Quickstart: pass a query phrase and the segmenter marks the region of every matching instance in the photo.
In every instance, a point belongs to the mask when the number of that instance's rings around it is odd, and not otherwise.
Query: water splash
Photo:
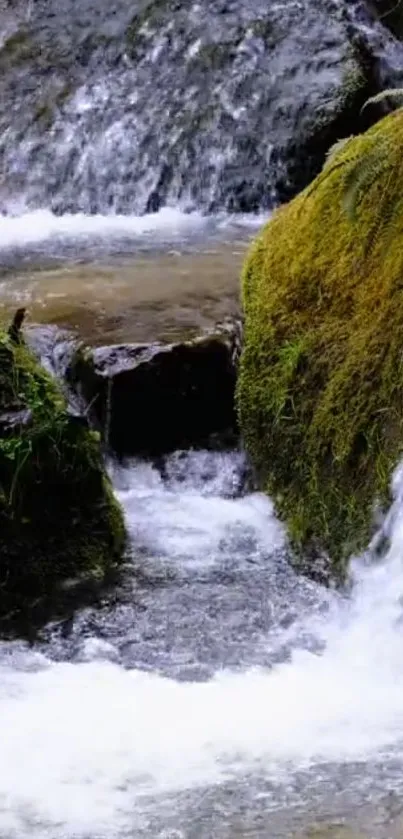
[[[299,626],[321,642],[316,650],[296,648],[289,659],[267,667],[220,670],[206,681],[181,681],[115,663],[112,643],[106,638],[96,642],[87,637],[85,654],[79,663],[53,662],[48,655],[3,645],[1,649],[0,716],[1,749],[0,770],[0,836],[15,837],[121,837],[134,828],[139,836],[151,836],[147,821],[147,800],[155,810],[166,795],[177,796],[192,789],[218,787],[248,776],[250,792],[255,779],[265,779],[277,792],[298,771],[321,776],[327,766],[363,764],[362,775],[371,771],[371,761],[393,759],[403,766],[403,668],[402,664],[403,524],[403,485],[401,469],[394,479],[394,501],[383,531],[390,543],[383,560],[372,564],[366,556],[352,564],[353,589],[348,599],[327,592],[327,613],[313,609],[302,614]],[[161,555],[175,567],[191,562],[192,550],[196,565],[218,560],[230,528],[252,528],[263,564],[274,563],[283,539],[269,502],[259,496],[231,497],[235,472],[229,455],[214,472],[205,456],[194,455],[180,467],[171,461],[166,489],[151,468],[133,464],[116,477],[134,541]],[[278,644],[281,628],[266,637],[266,648]],[[234,563],[246,563],[249,556],[234,552]],[[314,586],[318,603],[323,599],[323,590]]]
[[[63,240],[73,240],[80,243],[84,239],[117,238],[134,237],[166,233],[173,238],[184,234],[188,231],[196,231],[206,225],[203,216],[197,213],[186,214],[174,209],[165,208],[159,212],[143,216],[95,215],[75,214],[58,216],[47,210],[40,210],[33,212],[0,217],[0,249],[5,249],[48,242],[53,239],[63,242]]]

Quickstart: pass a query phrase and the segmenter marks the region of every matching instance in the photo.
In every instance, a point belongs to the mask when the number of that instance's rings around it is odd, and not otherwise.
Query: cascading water
[[[239,453],[177,453],[165,462],[163,473],[142,461],[111,468],[116,491],[125,509],[132,550],[121,583],[96,606],[44,629],[32,646],[17,641],[0,643],[0,839],[263,839],[299,835],[315,821],[352,825],[376,839],[398,836],[403,763],[402,595],[403,497],[401,472],[396,472],[393,506],[378,536],[385,553],[373,563],[370,553],[351,564],[351,589],[342,595],[297,575],[287,561],[287,540],[267,497],[244,491],[245,462]],[[402,47],[359,1],[330,0],[182,2],[178,0],[80,0],[0,0],[0,264],[7,277],[0,290],[31,301],[38,291],[30,274],[33,258],[80,262],[115,254],[118,273],[128,254],[187,251],[192,258],[201,242],[238,237],[240,226],[251,232],[259,218],[226,214],[255,212],[272,206],[279,185],[287,183],[314,122],[329,114],[354,64],[350,48],[356,34],[370,48],[383,83],[399,83],[403,65]],[[22,292],[12,274],[18,257],[27,271]]]
[[[352,568],[353,588],[347,598],[295,575],[285,559],[286,540],[269,501],[259,494],[241,494],[243,458],[235,454],[179,454],[167,460],[164,481],[153,467],[137,461],[114,469],[114,481],[126,512],[134,553],[143,575],[135,583],[129,570],[121,589],[95,609],[85,610],[72,622],[47,628],[33,650],[17,642],[0,646],[0,836],[9,839],[29,837],[64,839],[139,837],[285,836],[296,820],[300,827],[324,815],[351,819],[384,794],[402,794],[403,738],[402,599],[402,471],[397,472],[394,484],[395,499],[383,531],[390,543],[382,562],[358,559]],[[373,836],[391,836],[386,810],[385,823],[377,822]]]
[[[274,206],[279,192],[288,194],[303,185],[320,166],[330,142],[360,126],[360,95],[347,104],[360,78],[362,60],[373,64],[361,96],[375,84],[387,86],[402,84],[403,46],[374,16],[364,0],[294,0],[288,3],[240,0],[184,3],[180,0],[124,0],[75,2],[70,0],[0,0],[0,264],[8,267],[21,247],[42,255],[68,253],[67,243],[78,240],[79,253],[134,250],[148,238],[178,243],[184,235],[198,236],[206,223],[200,213],[258,213]]]
[[[286,185],[297,164],[306,182],[321,159],[312,162],[306,144],[316,125],[334,121],[359,71],[353,39],[359,34],[383,66],[383,79],[397,82],[402,75],[402,49],[384,27],[375,23],[362,2],[347,3],[342,0],[295,0],[284,2],[216,0],[212,3],[151,0],[101,2],[65,0],[2,0],[0,26],[0,208],[7,213],[20,213],[27,209],[50,209],[57,213],[140,214],[168,206],[210,211],[255,212],[273,205],[279,184]],[[327,137],[314,139],[318,157],[326,151]],[[346,117],[347,125],[333,130],[350,130],[360,103]]]

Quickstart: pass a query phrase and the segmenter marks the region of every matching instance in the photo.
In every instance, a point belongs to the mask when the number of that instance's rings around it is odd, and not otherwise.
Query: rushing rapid
[[[245,462],[238,453],[177,453],[167,460],[162,473],[147,463],[132,462],[112,470],[116,490],[125,509],[133,553],[120,588],[96,609],[86,609],[70,621],[49,627],[32,649],[20,643],[2,643],[0,694],[0,836],[9,839],[29,837],[60,839],[174,836],[227,836],[226,826],[240,824],[254,836],[268,836],[264,813],[272,812],[273,835],[284,835],[275,818],[289,806],[309,811],[310,796],[318,813],[333,811],[342,765],[349,780],[350,807],[364,804],[369,789],[382,782],[384,790],[400,788],[403,762],[402,571],[403,512],[401,471],[394,479],[395,499],[381,536],[390,545],[383,559],[373,565],[369,555],[353,562],[351,593],[343,596],[295,575],[288,563],[286,538],[269,501],[258,493],[244,492]]]
[[[284,839],[303,834],[319,821],[322,836],[342,837],[324,826],[359,828],[375,839],[395,839],[402,824],[403,757],[403,470],[394,475],[392,508],[367,553],[351,561],[349,585],[342,591],[323,587],[293,571],[286,534],[269,499],[251,488],[244,454],[233,452],[179,452],[157,464],[135,461],[109,465],[115,489],[125,513],[131,548],[117,585],[103,592],[101,600],[43,628],[33,642],[0,641],[0,839]],[[0,304],[8,314],[23,302],[36,319],[78,329],[84,341],[144,341],[172,334],[173,328],[202,328],[238,310],[238,276],[246,242],[280,197],[291,195],[319,169],[330,142],[360,127],[362,99],[381,86],[402,84],[403,48],[365,0],[219,0],[185,3],[180,0],[0,0]],[[360,83],[363,58],[371,60],[368,86],[346,106],[346,81]]]

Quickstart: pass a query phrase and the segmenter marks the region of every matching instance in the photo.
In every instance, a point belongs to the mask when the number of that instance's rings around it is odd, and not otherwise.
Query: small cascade
[[[395,499],[383,527],[384,554],[376,563],[369,554],[353,562],[351,593],[343,596],[296,575],[286,561],[286,540],[268,499],[256,493],[245,493],[240,477],[245,464],[238,453],[201,453],[176,454],[165,462],[164,477],[153,466],[136,460],[111,469],[116,491],[125,508],[135,564],[118,590],[108,594],[97,608],[83,610],[74,618],[48,627],[33,648],[17,642],[0,644],[0,731],[2,747],[0,766],[0,832],[10,839],[62,839],[73,834],[78,839],[123,839],[133,833],[141,839],[165,838],[168,828],[185,839],[226,837],[241,827],[244,835],[286,837],[295,829],[324,818],[353,825],[358,813],[361,827],[369,819],[368,835],[388,837],[388,812],[403,793],[402,542],[402,469],[398,470],[393,484]]]
[[[374,15],[374,11],[365,0],[359,0],[350,5],[348,12],[352,28],[363,40],[377,64],[381,89],[389,87],[401,87],[403,82],[402,43],[395,38],[387,26],[387,18],[380,15],[378,19]]]
[[[359,125],[360,99],[340,122],[341,104],[359,74],[360,49],[372,56],[379,84],[400,79],[403,65],[403,47],[369,11],[365,1],[351,3],[346,0],[306,0],[271,3],[245,0],[183,3],[86,0],[78,6],[75,0],[56,0],[10,3],[5,0],[7,14],[0,21],[0,212],[18,215],[28,210],[48,209],[57,214],[145,214],[167,207],[206,212],[256,212],[271,207],[282,193],[294,191],[319,168],[327,147],[332,141],[331,129],[322,134],[316,126],[334,124],[335,135]]]
[[[366,553],[351,560],[349,585],[342,591],[296,573],[288,541],[270,498],[255,490],[243,452],[222,449],[177,451],[147,459],[123,458],[106,464],[126,520],[130,548],[118,576],[82,608],[72,594],[64,612],[29,639],[0,641],[0,839],[268,839],[316,835],[347,839],[348,833],[383,839],[399,837],[403,776],[403,466],[394,475],[391,507]],[[90,320],[97,317],[93,276],[109,262],[102,280],[110,297],[122,295],[133,341],[145,309],[140,295],[133,310],[126,286],[152,282],[165,293],[148,299],[150,311],[179,310],[187,293],[198,312],[209,295],[226,308],[228,287],[219,283],[221,274],[234,273],[233,297],[246,241],[277,200],[317,167],[330,134],[315,134],[317,121],[328,120],[342,133],[351,123],[334,118],[346,78],[356,78],[357,50],[368,58],[373,79],[381,86],[402,84],[403,48],[365,0],[92,0],[0,0],[0,279],[13,305],[29,304],[38,293],[37,274],[50,264],[70,271],[46,295],[76,295],[85,275],[92,280],[80,298]],[[76,337],[56,327],[34,327],[24,333],[48,371],[64,381],[77,344]],[[210,257],[226,244],[232,256],[218,271],[213,259],[202,268],[211,281],[197,296],[196,255],[201,241]],[[88,407],[65,386],[73,422],[82,421]],[[112,377],[106,389],[106,443],[111,437]],[[166,256],[178,256],[169,279]],[[319,142],[315,154],[308,151],[312,136]],[[133,253],[145,260],[133,271]],[[126,285],[112,285],[122,271]],[[181,281],[170,290],[173,272]],[[183,253],[192,269],[184,273]],[[79,274],[80,262],[92,271]]]

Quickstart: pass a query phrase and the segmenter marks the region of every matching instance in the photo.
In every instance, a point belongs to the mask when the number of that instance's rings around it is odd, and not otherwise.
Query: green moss
[[[167,14],[175,10],[175,5],[168,0],[150,0],[150,2],[136,12],[126,30],[126,42],[128,54],[134,60],[140,57],[142,53],[146,48],[151,30],[162,25],[166,19]]]
[[[5,69],[11,65],[16,66],[23,65],[35,57],[35,45],[31,39],[27,28],[23,26],[14,32],[5,40],[0,48],[0,69]]]
[[[403,111],[397,111],[362,135],[347,142],[310,186],[288,205],[279,209],[254,243],[245,264],[243,279],[243,305],[245,313],[245,339],[238,386],[238,409],[245,442],[267,491],[272,495],[297,547],[314,546],[330,553],[334,561],[340,563],[353,551],[363,549],[371,533],[373,505],[387,503],[391,474],[403,451],[403,190]],[[353,179],[361,181],[354,198],[355,213],[349,216],[344,205]]]
[[[98,436],[81,423],[68,415],[64,398],[55,382],[40,366],[24,344],[16,345],[0,332],[0,614],[16,608],[21,608],[33,598],[51,594],[66,579],[92,573],[105,573],[122,557],[125,539],[123,518],[103,466]]]

